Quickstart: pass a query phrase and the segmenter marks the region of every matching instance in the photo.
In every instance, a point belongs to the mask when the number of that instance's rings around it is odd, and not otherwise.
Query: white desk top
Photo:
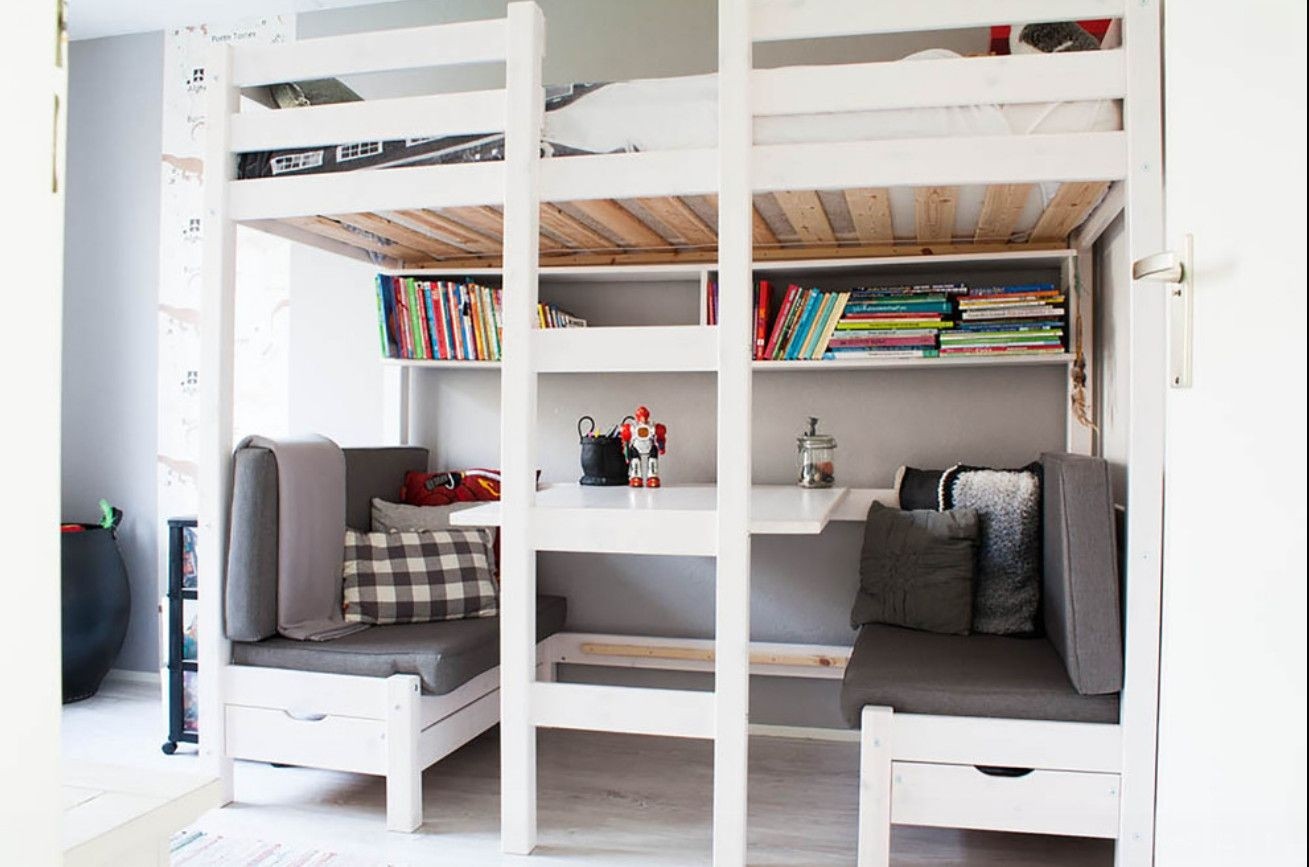
[[[816,534],[822,532],[829,520],[862,520],[872,499],[886,500],[892,491],[838,488],[810,490],[788,485],[755,485],[751,491],[752,532],[758,534]],[[711,513],[716,509],[717,488],[712,485],[674,485],[657,489],[621,487],[591,487],[574,484],[551,484],[537,491],[536,506],[543,509],[575,510],[700,512]],[[458,526],[498,526],[500,522],[500,503],[490,502],[451,514],[451,524]],[[851,499],[854,512],[843,507]]]
[[[62,830],[65,866],[110,864],[127,852],[148,851],[209,810],[222,805],[222,790],[219,780],[193,773],[118,767],[93,763],[66,762],[63,771],[64,816]]]

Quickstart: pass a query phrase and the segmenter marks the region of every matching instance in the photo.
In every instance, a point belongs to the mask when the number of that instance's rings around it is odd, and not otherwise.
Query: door
[[[1164,27],[1166,238],[1177,249],[1187,233],[1194,236],[1193,387],[1168,389],[1166,398],[1165,517],[1156,844],[1157,865],[1284,865],[1305,863],[1306,618],[1305,399],[1305,7],[1302,2],[1262,0],[1242,4],[1167,2]],[[1164,287],[1138,283],[1135,291],[1166,291]]]

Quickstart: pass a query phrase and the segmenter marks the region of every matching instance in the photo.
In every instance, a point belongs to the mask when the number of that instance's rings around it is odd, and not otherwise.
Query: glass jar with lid
[[[834,468],[834,452],[837,444],[833,436],[817,432],[818,418],[809,417],[807,432],[797,437],[798,457],[798,485],[805,488],[828,488],[833,486],[835,477]]]

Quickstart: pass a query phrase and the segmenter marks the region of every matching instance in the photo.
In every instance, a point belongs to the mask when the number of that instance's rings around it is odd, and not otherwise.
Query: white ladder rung
[[[691,738],[712,738],[714,721],[714,693],[683,690],[636,688],[583,684],[538,682],[533,685],[531,695],[532,720],[540,727],[617,732]]]

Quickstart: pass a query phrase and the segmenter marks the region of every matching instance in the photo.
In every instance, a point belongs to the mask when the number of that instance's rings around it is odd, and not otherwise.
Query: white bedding
[[[716,143],[716,74],[610,83],[577,101],[545,113],[545,140],[590,152],[643,151],[713,147]],[[994,104],[768,117],[755,120],[755,143],[760,144],[1103,131],[1121,129],[1121,108],[1115,100],[1001,106]],[[960,187],[956,207],[956,235],[970,237],[981,213],[985,187]],[[894,187],[890,193],[896,238],[914,237],[914,190]],[[1020,235],[1030,231],[1059,185],[1040,184],[1039,194],[1031,197],[1015,228]],[[956,52],[933,48],[910,56],[902,62],[961,57]]]

